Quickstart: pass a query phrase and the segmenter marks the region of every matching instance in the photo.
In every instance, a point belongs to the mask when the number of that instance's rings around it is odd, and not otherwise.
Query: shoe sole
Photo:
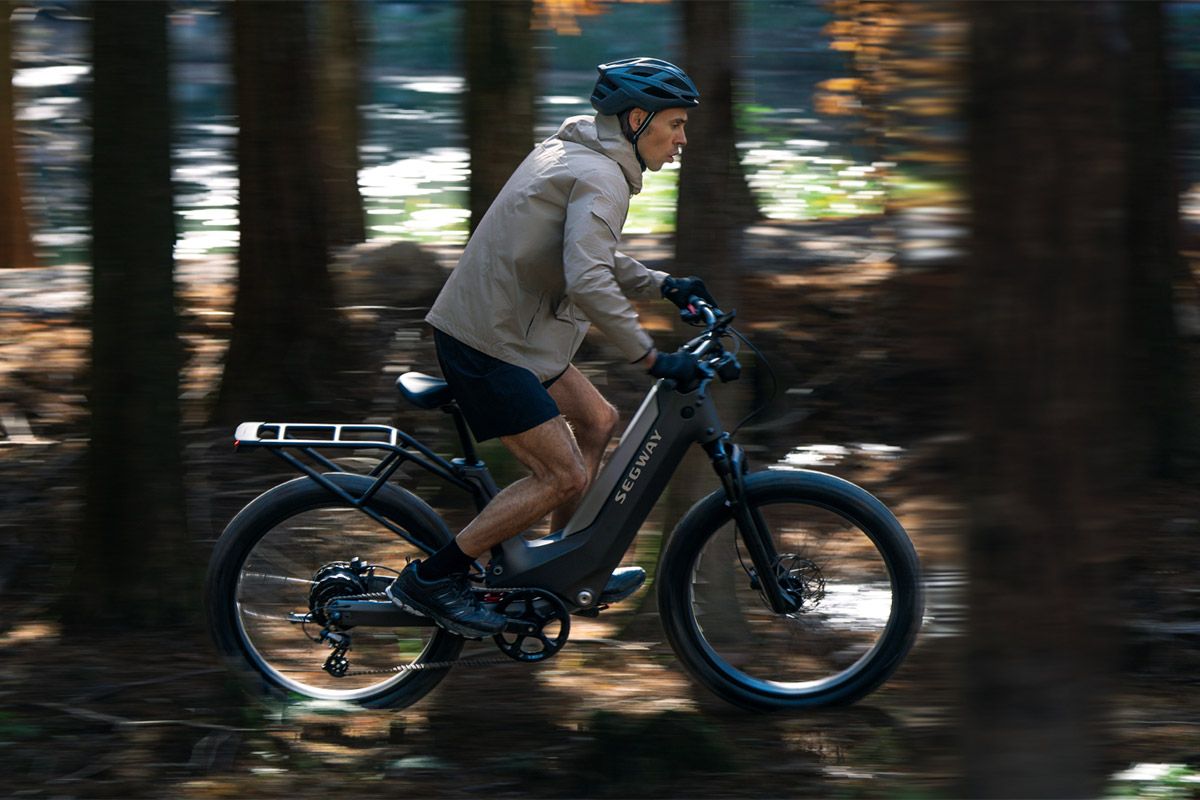
[[[500,632],[483,631],[448,620],[440,620],[437,616],[413,601],[409,596],[400,591],[393,591],[393,586],[389,585],[384,591],[392,603],[411,613],[414,613],[427,618],[443,629],[453,634],[470,639],[481,639],[490,637]]]

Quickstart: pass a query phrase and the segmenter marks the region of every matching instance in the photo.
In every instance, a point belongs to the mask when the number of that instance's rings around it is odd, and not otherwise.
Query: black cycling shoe
[[[442,579],[427,581],[419,577],[416,570],[418,562],[411,562],[384,591],[394,604],[423,614],[448,631],[467,638],[481,638],[499,633],[507,623],[504,616],[481,606],[471,589],[466,573],[452,574]]]
[[[646,572],[639,566],[617,568],[612,574],[599,598],[600,603],[613,603],[618,602],[630,596],[643,584],[646,578]]]

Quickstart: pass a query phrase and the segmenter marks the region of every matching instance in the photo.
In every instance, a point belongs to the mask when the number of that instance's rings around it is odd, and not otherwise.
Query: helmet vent
[[[644,58],[632,58],[598,65],[599,76],[591,97],[592,106],[601,114],[616,114],[634,107],[640,107],[648,111],[655,112],[674,107],[690,108],[699,104],[699,94],[694,84],[680,68],[661,59]]]

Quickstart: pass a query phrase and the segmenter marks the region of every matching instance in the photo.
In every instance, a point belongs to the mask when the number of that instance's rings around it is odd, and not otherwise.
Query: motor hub
[[[332,562],[321,567],[315,574],[309,596],[309,608],[312,615],[312,621],[325,627],[339,627],[332,624],[325,610],[328,604],[341,597],[368,593],[367,566],[356,558],[349,562]]]

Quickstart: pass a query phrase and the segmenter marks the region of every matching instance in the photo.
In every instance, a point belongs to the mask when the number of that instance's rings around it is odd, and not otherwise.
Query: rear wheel
[[[809,708],[854,702],[881,684],[900,664],[917,634],[923,610],[916,553],[898,521],[879,501],[857,486],[826,474],[800,471],[772,471],[746,476],[745,496],[762,520],[773,543],[777,579],[798,610],[785,614],[773,612],[760,588],[761,582],[720,491],[699,502],[677,527],[664,554],[658,584],[658,598],[666,633],[682,663],[701,683],[731,703],[758,710]]]
[[[299,478],[269,490],[241,511],[231,522],[214,548],[206,583],[207,617],[217,648],[237,666],[255,676],[275,693],[356,703],[367,707],[406,706],[422,698],[445,676],[446,668],[422,669],[423,665],[455,660],[464,640],[435,626],[390,628],[360,626],[349,630],[348,671],[339,678],[322,668],[333,649],[326,643],[314,640],[323,628],[322,604],[338,596],[380,591],[409,558],[423,556],[425,552],[357,510],[347,506],[310,479]],[[371,502],[372,508],[433,550],[448,541],[451,533],[426,504],[403,490],[388,485]],[[357,475],[330,475],[352,494],[360,493],[371,481]]]

